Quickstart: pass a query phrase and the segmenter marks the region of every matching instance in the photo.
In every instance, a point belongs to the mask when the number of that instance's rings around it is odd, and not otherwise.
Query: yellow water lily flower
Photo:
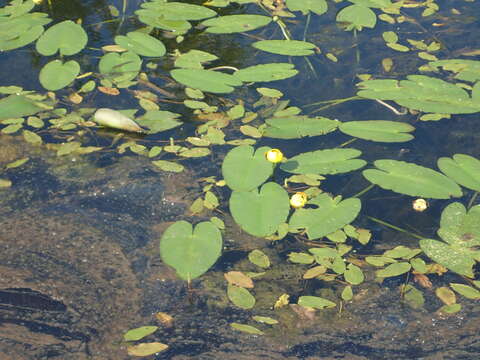
[[[413,209],[418,212],[421,212],[425,211],[428,207],[428,203],[425,199],[419,198],[415,200],[414,200],[412,204]]]
[[[307,194],[306,194],[303,192],[296,192],[290,199],[290,205],[295,209],[304,207],[306,203],[308,200]]]
[[[283,153],[278,149],[272,149],[267,152],[266,153],[266,159],[270,162],[274,163],[278,163],[282,161],[284,156],[283,157]]]

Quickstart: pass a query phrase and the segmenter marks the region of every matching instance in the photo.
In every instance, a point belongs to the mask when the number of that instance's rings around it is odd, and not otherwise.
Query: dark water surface
[[[411,278],[398,277],[379,283],[374,281],[375,272],[366,270],[366,282],[355,289],[354,301],[339,308],[310,314],[290,306],[274,311],[270,308],[281,293],[291,294],[293,303],[300,295],[309,294],[339,299],[343,284],[302,281],[303,269],[286,261],[287,252],[303,250],[292,238],[273,244],[243,234],[229,217],[227,205],[220,206],[227,226],[224,236],[225,252],[213,269],[192,284],[192,292],[161,262],[158,251],[158,239],[170,222],[182,219],[198,222],[204,218],[190,216],[186,210],[201,191],[199,176],[220,176],[220,165],[225,149],[221,148],[208,159],[191,161],[184,173],[172,175],[156,169],[146,158],[132,154],[120,156],[106,150],[86,156],[57,157],[49,150],[28,145],[21,137],[0,134],[0,166],[24,157],[31,158],[24,166],[1,173],[14,183],[10,189],[0,189],[0,360],[61,359],[128,359],[121,335],[130,328],[157,323],[154,313],[166,312],[175,318],[172,326],[162,327],[147,339],[168,344],[169,350],[149,358],[183,360],[191,359],[274,360],[309,359],[480,359],[480,308],[477,301],[462,299],[462,310],[448,317],[437,313],[442,304],[432,290],[425,289],[425,306],[414,310],[402,301],[399,287]],[[401,78],[414,72],[423,61],[386,50],[380,33],[391,29],[380,22],[376,29],[359,32],[357,37],[338,28],[333,14],[313,18],[307,32],[307,40],[315,43],[325,52],[336,53],[341,62],[334,63],[319,55],[310,57],[314,73],[303,58],[293,59],[301,75],[272,86],[281,88],[294,106],[354,95],[357,73],[374,73],[381,77]],[[415,139],[407,143],[388,145],[359,141],[354,144],[368,161],[384,157],[412,162],[432,168],[439,157],[465,152],[478,158],[480,154],[478,115],[460,116],[434,124],[418,122],[416,115],[398,116],[374,101],[358,101],[327,109],[321,115],[346,121],[376,119],[405,121],[416,125]],[[437,56],[450,58],[467,47],[479,49],[479,5],[461,1],[438,1],[442,9],[434,20],[448,24],[439,31],[423,18],[401,29],[415,38],[440,38],[449,47]],[[226,297],[223,272],[233,270],[256,271],[245,257],[249,250],[262,247],[275,266],[255,282],[255,315],[272,316],[281,323],[268,329],[263,337],[232,331],[231,322],[249,323],[253,313],[233,307]],[[362,199],[362,212],[429,237],[435,236],[441,211],[448,202],[432,201],[430,210],[419,215],[411,209],[411,198],[375,188]],[[95,47],[111,44],[114,35],[135,29],[140,25],[128,17],[119,30],[117,22],[99,24],[109,18],[108,1],[69,1],[55,2],[50,15],[55,21],[82,18]],[[225,64],[242,67],[256,63],[261,55],[262,62],[277,61],[280,57],[256,53],[245,45],[249,38],[205,35],[199,32],[180,45],[182,51],[192,48],[203,49],[219,56]],[[18,85],[31,90],[42,90],[36,75],[46,61],[38,57],[31,46],[0,55],[1,85]],[[358,249],[360,255],[377,254],[398,245],[418,247],[418,240],[360,217],[356,224],[372,230],[374,237],[368,247]],[[350,138],[337,134],[296,141],[263,140],[259,143],[282,148],[287,156],[306,151],[337,146]],[[359,173],[347,176],[331,176],[322,186],[325,190],[351,196],[370,184]],[[126,108],[139,106],[130,96],[110,98],[102,94],[89,97],[80,106]],[[144,138],[150,143],[192,135],[196,125],[188,120],[182,128]],[[462,281],[456,274],[430,277],[436,287]],[[96,71],[96,63],[90,63],[88,56],[99,57],[100,52],[93,50],[80,60],[83,71]],[[160,86],[167,85],[167,61],[161,62],[155,83]],[[382,73],[381,59],[388,56],[394,58],[395,68],[391,74]],[[295,38],[302,38],[304,21],[289,25]],[[189,114],[179,104],[164,104],[161,109]],[[107,145],[112,138],[97,133],[91,142]],[[242,90],[246,102],[254,101],[254,90]],[[126,3],[129,15],[139,7],[139,1]],[[242,13],[246,8],[233,6],[224,13]],[[281,35],[259,31],[255,35],[277,38]],[[459,201],[467,204],[472,194],[466,193]],[[180,94],[182,88],[173,86],[168,90]],[[459,9],[463,16],[452,15],[452,8]]]

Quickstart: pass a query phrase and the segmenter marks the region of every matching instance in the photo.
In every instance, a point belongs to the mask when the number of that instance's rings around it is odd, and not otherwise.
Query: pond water
[[[166,1],[67,1],[0,1],[0,322],[0,359],[128,359],[135,344],[161,342],[169,347],[146,357],[152,359],[478,359],[480,355],[479,226],[480,156],[478,114],[480,110],[480,9],[474,1],[420,2],[380,0],[330,1],[315,0],[207,1],[178,1],[176,9],[165,7]],[[177,265],[167,266],[169,254],[159,253],[159,239],[181,219],[194,224],[207,222],[221,229],[222,254],[205,273],[186,283],[179,269],[193,259],[185,255]],[[276,183],[285,195],[305,190],[311,203],[270,226],[269,221],[279,213],[274,195],[263,202],[254,197],[237,213],[231,189],[244,201],[234,179],[247,182],[266,166],[277,167],[254,186]],[[300,180],[288,172],[288,158],[320,150],[358,149],[364,162],[356,167],[348,157],[325,162],[323,172],[307,164]],[[248,169],[249,157],[241,159],[228,174],[228,156],[239,146],[280,148],[287,162],[271,166],[264,158]],[[398,80],[420,74],[442,80],[429,88],[424,77],[411,92],[394,93],[405,84],[382,88],[375,96],[360,95],[358,83],[372,78]],[[147,131],[140,134],[97,127],[93,114],[99,107],[125,111]],[[251,47],[252,42],[287,37],[315,45],[310,56],[288,56]],[[108,54],[122,54],[119,36],[138,30],[163,42],[167,53],[155,56],[145,51],[159,46],[157,41],[133,45],[128,54],[139,54],[99,66]],[[245,77],[229,91],[210,90],[226,84],[205,72],[200,82],[194,75],[212,68],[229,75],[239,69],[270,63],[284,63],[274,71],[267,67]],[[265,16],[269,23],[247,32],[257,20],[228,19],[217,32],[200,23],[210,16],[197,15],[208,7],[222,16],[252,14]],[[240,271],[253,279],[254,287],[237,300],[225,278],[229,271]],[[84,30],[61,29],[46,47],[63,48],[63,55],[46,54],[39,44],[52,26],[70,19]],[[379,159],[393,160],[398,172],[392,183],[371,176]],[[472,163],[444,171],[437,160],[464,153]],[[159,329],[138,341],[124,341],[126,331],[148,325]],[[60,67],[49,73],[45,66],[52,60],[73,61],[82,69],[72,75]],[[381,132],[382,122],[359,131],[339,123],[386,119],[389,129]],[[178,60],[192,48],[216,55],[218,59],[200,64],[208,53]],[[271,265],[262,267],[249,260],[256,249],[266,254]],[[411,208],[416,198],[426,198],[429,207],[420,213]],[[37,36],[16,47],[14,42],[38,30],[33,27],[44,26]],[[231,324],[247,324],[262,334],[239,331]],[[349,205],[340,212],[337,195],[346,199],[339,204],[362,204],[356,213]],[[455,83],[467,95],[447,93],[448,84]],[[289,118],[289,130],[267,121]],[[265,316],[278,322],[270,325],[254,320],[251,316]],[[293,124],[312,119],[318,123],[292,130]],[[453,65],[435,65],[435,60],[467,60]],[[137,13],[154,3],[156,15]],[[274,228],[259,237],[258,223]],[[81,43],[84,35],[89,39],[77,52],[66,50]],[[318,128],[319,116],[327,118],[324,130]],[[335,255],[311,256],[328,248]],[[418,164],[402,172],[399,163]],[[392,123],[407,125],[403,130],[392,130]],[[193,262],[210,255],[207,247]],[[281,307],[278,300],[287,293],[290,297]],[[171,70],[175,67],[185,72],[183,78]],[[197,8],[180,7],[180,3],[196,4]],[[240,31],[224,30],[239,23]],[[139,69],[125,68],[138,60]],[[284,222],[291,223],[280,237]],[[254,295],[255,306],[245,305]],[[303,165],[299,157],[290,166]],[[442,246],[451,257],[437,251]],[[299,74],[290,74],[293,65]],[[265,76],[279,81],[263,81]]]

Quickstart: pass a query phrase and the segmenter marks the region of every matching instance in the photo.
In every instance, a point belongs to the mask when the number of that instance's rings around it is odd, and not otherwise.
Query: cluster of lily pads
[[[398,247],[361,260],[352,254],[354,249],[369,242],[371,233],[352,224],[361,212],[361,197],[344,198],[325,193],[320,183],[327,177],[362,170],[363,177],[373,185],[404,195],[429,199],[461,198],[465,191],[480,192],[480,160],[468,154],[455,154],[437,160],[439,171],[416,164],[387,158],[368,163],[357,148],[341,146],[304,152],[278,162],[270,147],[254,145],[261,139],[302,139],[340,132],[356,141],[400,143],[413,140],[415,127],[406,122],[377,119],[354,121],[302,114],[302,109],[291,105],[280,90],[255,84],[287,79],[300,72],[285,56],[306,60],[324,55],[317,43],[292,38],[290,17],[301,21],[336,10],[336,23],[355,37],[358,31],[376,26],[378,20],[396,27],[407,21],[402,8],[419,8],[425,18],[440,10],[434,0],[417,3],[386,0],[351,0],[336,4],[322,0],[210,0],[202,5],[163,0],[148,1],[141,4],[134,16],[144,27],[115,36],[112,43],[103,47],[97,64],[80,60],[91,41],[83,23],[66,20],[45,28],[52,21],[45,12],[37,12],[33,1],[14,0],[0,10],[0,51],[12,51],[34,43],[36,52],[49,60],[39,72],[39,81],[48,93],[26,90],[14,85],[0,87],[0,121],[2,134],[21,134],[27,142],[36,145],[45,143],[39,130],[49,129],[65,134],[65,141],[46,144],[60,156],[87,154],[103,149],[85,142],[85,129],[100,125],[151,135],[174,129],[183,125],[181,115],[161,108],[158,104],[161,99],[175,95],[158,86],[150,74],[166,63],[171,81],[184,90],[178,106],[187,108],[199,122],[194,136],[152,144],[120,133],[112,143],[119,154],[129,152],[151,159],[153,165],[163,171],[180,172],[184,170],[183,159],[209,156],[215,146],[233,146],[225,156],[221,169],[223,179],[203,178],[203,191],[190,208],[192,214],[225,209],[217,188],[227,186],[229,212],[240,228],[248,234],[271,241],[279,241],[288,236],[315,245],[304,252],[290,252],[287,260],[304,269],[303,279],[335,280],[344,286],[339,300],[306,295],[298,298],[297,305],[319,309],[335,307],[339,301],[347,302],[353,298],[354,288],[364,281],[364,267],[373,266],[378,279],[410,273],[422,280],[430,273],[443,274],[447,269],[465,277],[468,284],[455,283],[437,289],[437,295],[446,304],[442,311],[452,313],[461,309],[452,296],[454,291],[470,299],[480,299],[480,284],[472,270],[480,259],[480,206],[453,202],[443,210],[437,239],[420,239],[418,248]],[[458,114],[480,113],[480,61],[461,59],[437,59],[441,43],[400,37],[392,30],[381,34],[386,47],[395,51],[415,54],[422,63],[419,74],[408,75],[405,79],[383,79],[361,74],[356,96],[345,100],[376,100],[398,112],[388,101],[419,115],[419,121],[437,121]],[[210,219],[194,225],[184,220],[176,222],[165,231],[160,242],[160,251],[163,261],[174,268],[180,278],[189,282],[205,273],[221,257],[224,221],[212,215]],[[279,30],[284,39],[257,39],[251,42],[252,49],[282,57],[282,61],[257,64],[239,69],[224,63],[213,53],[196,49],[183,52],[166,46],[163,36],[181,43],[194,32],[202,31],[205,36],[245,33],[257,29]],[[234,305],[244,309],[253,309],[256,300],[249,290],[262,276],[235,272],[227,275],[227,295]],[[138,101],[138,109],[101,109],[82,107],[83,98],[98,92],[114,96],[128,90]],[[230,94],[242,87],[255,88],[258,99],[253,103],[240,99],[218,99],[219,94]],[[402,290],[406,300],[419,308],[423,303],[423,293],[408,283]],[[250,261],[266,271],[271,267],[268,257],[258,249],[249,254]],[[217,11],[243,5],[248,14],[219,15]],[[233,328],[258,334],[262,331],[245,324],[232,324]],[[125,339],[136,342],[153,328],[142,329]],[[388,74],[394,65],[392,58],[382,59],[382,68]],[[289,304],[288,294],[280,294],[274,308]],[[255,320],[272,326],[276,319],[260,316]],[[24,165],[28,157],[7,165],[5,170]],[[339,58],[332,52],[326,52],[325,60],[337,62]],[[304,185],[301,194],[291,190],[291,183]],[[0,187],[12,186],[11,182],[2,175]],[[63,99],[76,106],[60,106]],[[120,19],[118,11],[112,9],[112,15]],[[326,101],[329,106],[343,101]]]

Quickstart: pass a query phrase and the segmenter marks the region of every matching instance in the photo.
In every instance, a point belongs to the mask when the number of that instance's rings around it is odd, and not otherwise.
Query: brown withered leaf
[[[424,288],[431,288],[432,286],[432,284],[428,277],[425,274],[417,273],[414,272],[414,281]]]
[[[231,284],[241,287],[246,288],[253,288],[254,286],[252,279],[243,273],[239,271],[231,271],[229,272],[224,274],[225,279]]]
[[[305,320],[309,320],[311,321],[315,319],[315,316],[316,310],[312,308],[308,307],[301,306],[297,304],[290,304],[290,308],[298,315],[300,319]]]
[[[456,303],[456,296],[454,292],[450,288],[446,287],[440,287],[435,290],[435,293],[438,298],[446,305],[452,305]]]
[[[308,269],[305,273],[304,272],[303,279],[310,279],[315,278],[320,275],[325,273],[327,270],[327,268],[325,266],[321,265]]]
[[[119,89],[115,88],[113,88],[100,86],[96,88],[101,92],[108,95],[115,96],[119,95],[120,93]]]
[[[155,318],[164,326],[168,328],[172,327],[173,325],[173,317],[170,315],[164,312],[158,312],[155,314]]]
[[[83,101],[83,97],[79,94],[75,92],[75,93],[70,94],[68,97],[69,101],[75,104],[79,104]]]
[[[165,351],[168,347],[168,345],[157,342],[152,342],[150,343],[143,343],[136,345],[128,346],[127,348],[128,354],[132,356],[136,356],[140,357],[152,355],[158,352]]]

